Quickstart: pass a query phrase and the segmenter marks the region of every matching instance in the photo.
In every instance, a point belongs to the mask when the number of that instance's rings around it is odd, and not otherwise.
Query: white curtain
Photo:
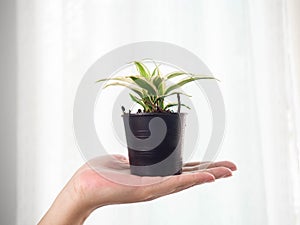
[[[129,205],[111,206],[99,209],[87,220],[85,224],[174,224],[224,224],[300,225],[300,171],[299,167],[300,129],[300,2],[296,0],[222,0],[191,0],[187,1],[175,0],[131,0],[127,1],[65,0],[18,0],[18,161],[18,225],[35,224],[46,211],[62,187],[79,166],[84,162],[76,146],[72,125],[72,110],[76,89],[83,75],[92,63],[105,53],[119,46],[137,41],[152,40],[170,42],[190,50],[199,56],[221,81],[220,86],[224,96],[227,114],[227,125],[226,136],[218,160],[226,159],[234,161],[239,168],[232,178],[205,185],[151,202]]]

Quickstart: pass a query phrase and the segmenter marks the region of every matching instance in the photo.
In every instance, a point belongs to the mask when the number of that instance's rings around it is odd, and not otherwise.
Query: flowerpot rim
[[[132,117],[149,116],[173,116],[182,115],[186,115],[189,113],[185,113],[179,112],[181,113],[175,112],[166,112],[168,113],[162,112],[153,112],[147,113],[141,112],[143,113],[125,113],[121,115],[122,117],[127,116],[125,117],[129,116]]]

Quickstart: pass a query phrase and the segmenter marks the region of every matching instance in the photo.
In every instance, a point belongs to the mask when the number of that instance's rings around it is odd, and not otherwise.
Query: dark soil
[[[169,110],[161,110],[161,109],[153,111],[149,112],[151,111],[143,111],[140,109],[138,109],[137,114],[142,113],[174,113],[174,111],[172,110],[167,109]]]

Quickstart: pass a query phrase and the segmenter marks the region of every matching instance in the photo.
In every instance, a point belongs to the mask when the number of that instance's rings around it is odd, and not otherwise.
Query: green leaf
[[[96,82],[111,81],[121,81],[129,83],[133,83],[131,79],[128,78],[130,77],[113,77],[111,78],[106,78],[98,80]]]
[[[184,95],[188,97],[192,97],[192,96],[187,94],[183,92],[173,92],[168,94],[156,96],[159,98],[163,98],[173,95],[177,94],[175,95],[179,94]]]
[[[111,86],[123,86],[133,91],[138,94],[141,98],[143,98],[143,94],[142,91],[135,88],[130,85],[122,83],[116,82],[112,83],[110,83],[104,86],[104,88]]]
[[[148,92],[144,89],[142,89],[143,96],[146,97],[148,96]]]
[[[157,66],[153,71],[151,75],[151,77],[154,77],[157,72],[157,68],[158,70]]]
[[[165,76],[167,80],[178,76],[190,74],[183,71],[177,71],[175,72],[170,73]]]
[[[156,88],[157,89],[158,89],[160,85],[163,81],[163,79],[159,76],[155,76],[154,80],[153,78],[153,83]]]
[[[158,88],[158,92],[160,95],[164,95],[165,93],[165,82],[164,81],[162,82],[161,83]]]
[[[129,94],[132,100],[137,103],[141,105],[145,111],[146,107],[142,100],[131,94]]]
[[[172,107],[177,106],[178,106],[178,103],[169,103],[171,104],[167,104],[164,108],[165,110]],[[190,107],[184,104],[181,104],[181,106],[183,106],[189,109],[192,109]]]
[[[152,100],[151,97],[152,96],[146,95],[142,100],[143,104],[145,105],[146,111],[150,111],[149,112],[154,110],[155,106],[155,105]]]
[[[156,92],[155,86],[154,86],[148,81],[144,79],[139,78],[134,76],[130,76],[131,79],[141,88],[147,90],[148,94],[152,96],[157,96],[157,90]]]
[[[157,65],[155,61],[152,62],[155,64],[155,68],[152,73],[151,76],[152,77],[156,76],[154,75],[157,74],[157,76],[160,76],[160,72],[159,67],[161,65]]]
[[[164,99],[165,98],[170,96],[179,94],[184,95],[188,97],[192,97],[192,96],[182,92],[173,92],[171,93],[166,95],[162,95],[158,96],[157,97],[156,101],[154,103],[158,102],[159,101]]]
[[[143,63],[135,61],[134,63],[137,69],[141,76],[142,76],[147,79],[149,79],[151,75],[150,76],[150,72],[149,70]]]
[[[191,82],[194,81],[201,79],[215,79],[214,77],[204,76],[193,76],[195,77],[191,77],[184,79],[177,83],[168,87],[165,92],[165,94],[167,94],[172,91],[181,87],[186,84]]]

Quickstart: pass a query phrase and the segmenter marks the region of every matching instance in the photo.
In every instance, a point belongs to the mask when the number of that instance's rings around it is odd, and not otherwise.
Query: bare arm
[[[129,203],[139,202],[152,200],[163,196],[178,192],[196,185],[214,181],[219,178],[231,176],[236,167],[233,163],[226,161],[214,163],[186,163],[183,169],[183,174],[162,178],[157,178],[162,180],[154,184],[135,186],[119,184],[106,179],[86,164],[81,167],[73,176],[60,193],[46,214],[41,220],[38,225],[78,225],[83,224],[86,218],[96,209],[105,205]],[[111,168],[118,171],[128,170],[129,166],[127,160],[121,156],[109,156],[105,162]],[[147,184],[147,180],[154,178],[146,177],[138,177],[124,173],[127,179],[143,179]],[[103,164],[103,159],[98,162]]]

